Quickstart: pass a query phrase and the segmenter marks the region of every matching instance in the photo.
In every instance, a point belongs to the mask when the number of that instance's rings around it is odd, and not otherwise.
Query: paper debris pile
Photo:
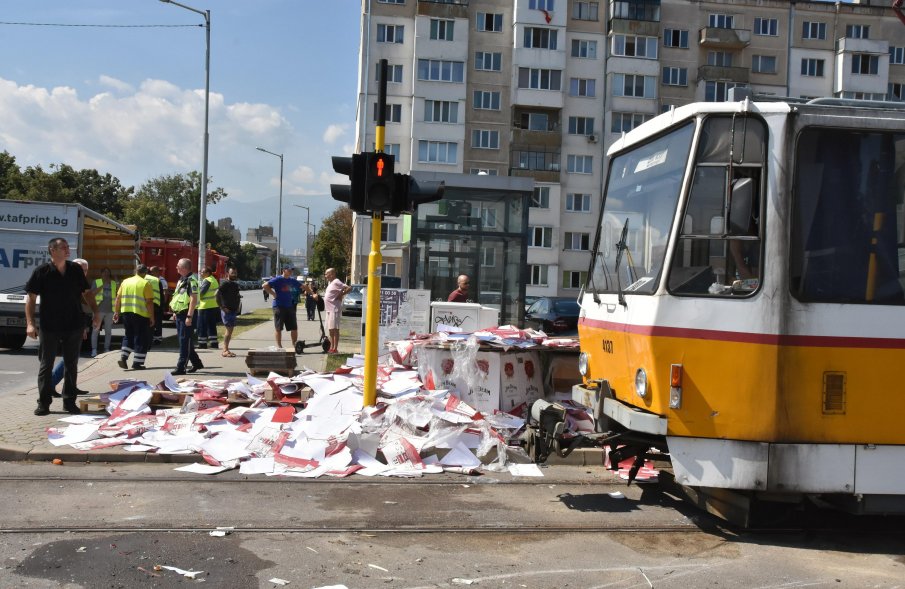
[[[453,472],[471,474],[482,470],[503,471],[511,464],[531,462],[521,447],[508,444],[525,425],[519,414],[498,412],[483,414],[446,390],[425,390],[415,370],[403,365],[381,365],[378,370],[378,403],[363,410],[362,368],[345,367],[332,374],[306,372],[289,378],[273,374],[262,380],[249,376],[240,380],[177,381],[170,375],[156,387],[142,381],[116,381],[114,391],[105,395],[107,415],[78,415],[60,419],[69,426],[47,429],[50,443],[87,451],[122,445],[123,450],[164,454],[200,454],[205,463],[186,465],[176,470],[212,474],[239,467],[240,473],[310,477],[347,475],[418,477],[428,473]],[[151,401],[162,394],[184,393],[183,406],[153,410]]]

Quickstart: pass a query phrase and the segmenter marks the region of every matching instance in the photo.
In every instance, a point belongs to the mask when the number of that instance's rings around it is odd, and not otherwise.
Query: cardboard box
[[[448,389],[465,402],[477,410],[486,413],[491,413],[495,410],[507,411],[523,403],[544,397],[543,376],[538,352],[478,351],[471,366],[461,366],[467,359],[466,353],[444,349],[425,347],[418,350],[418,371],[423,383],[430,375],[436,389]]]

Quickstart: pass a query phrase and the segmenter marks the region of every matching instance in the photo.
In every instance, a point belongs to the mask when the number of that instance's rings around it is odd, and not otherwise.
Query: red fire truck
[[[141,240],[141,260],[147,267],[160,266],[162,275],[167,281],[171,288],[174,288],[179,277],[176,266],[180,258],[187,258],[191,260],[193,269],[197,267],[198,253],[197,248],[190,241],[167,238],[146,238]],[[219,280],[225,279],[229,257],[220,254],[209,248],[206,255],[206,265],[210,266],[215,277]]]

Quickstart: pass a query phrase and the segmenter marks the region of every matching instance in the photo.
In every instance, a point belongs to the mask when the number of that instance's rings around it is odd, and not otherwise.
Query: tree
[[[123,218],[126,223],[135,225],[143,237],[154,237],[182,239],[196,242],[200,215],[201,174],[197,172],[164,176],[152,179],[140,187],[133,197],[128,199],[123,206]],[[221,187],[207,193],[207,205],[218,203],[227,194]]]
[[[353,226],[351,209],[346,206],[339,206],[323,223],[313,245],[313,250],[309,265],[309,273],[319,277],[328,268],[332,267],[336,269],[338,276],[348,277],[352,255],[352,236]]]

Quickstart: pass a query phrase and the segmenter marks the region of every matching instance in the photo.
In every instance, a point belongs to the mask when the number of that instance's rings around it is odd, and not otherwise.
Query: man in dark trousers
[[[47,415],[53,398],[54,389],[51,374],[58,349],[62,349],[64,365],[64,385],[62,394],[64,410],[71,414],[81,413],[76,403],[77,387],[78,357],[85,327],[81,304],[85,303],[92,309],[94,330],[101,324],[95,297],[90,294],[91,287],[81,267],[68,259],[70,254],[68,242],[63,238],[50,239],[48,246],[51,261],[36,267],[26,285],[26,332],[29,337],[39,339],[38,402],[34,414],[40,416]],[[39,325],[35,323],[38,296],[41,297]]]
[[[220,286],[216,293],[216,301],[221,314],[221,319],[225,329],[224,344],[224,348],[221,355],[224,357],[236,357],[229,347],[233,330],[237,322],[237,318],[240,312],[242,298],[237,280],[237,271],[235,267],[228,270],[227,281]]]
[[[129,355],[134,353],[132,368],[138,370],[144,369],[147,352],[150,348],[153,336],[154,316],[154,292],[151,283],[147,280],[148,270],[144,264],[137,266],[136,274],[123,281],[118,290],[114,304],[114,323],[121,318],[125,329],[125,336],[122,342],[120,358],[117,365],[126,370]],[[152,275],[150,280],[157,281]]]
[[[177,270],[180,277],[173,292],[170,302],[170,308],[173,313],[176,324],[179,344],[179,355],[176,368],[171,374],[176,375],[183,375],[187,373],[193,373],[203,368],[203,364],[194,348],[193,336],[194,330],[194,319],[198,302],[198,280],[191,274],[192,262],[187,258],[181,258],[177,264]],[[191,367],[187,369],[186,365],[191,361]]]

